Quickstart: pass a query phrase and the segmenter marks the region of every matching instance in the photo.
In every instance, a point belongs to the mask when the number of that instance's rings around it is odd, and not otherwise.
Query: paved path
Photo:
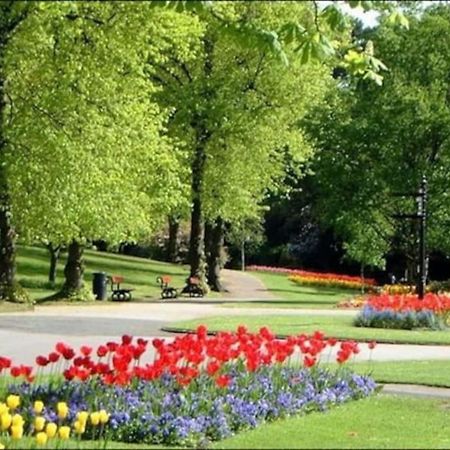
[[[125,333],[150,339],[156,336],[171,339],[173,335],[161,331],[162,327],[174,321],[193,319],[206,316],[225,315],[286,315],[293,317],[300,315],[353,315],[357,312],[350,310],[319,310],[263,308],[227,308],[222,305],[235,301],[263,299],[274,299],[255,276],[247,273],[224,271],[224,283],[230,292],[222,299],[180,299],[163,302],[131,303],[114,303],[99,302],[94,305],[38,306],[31,312],[0,314],[0,355],[9,356],[16,362],[32,364],[38,354],[45,354],[52,350],[56,342],[63,341],[77,348],[84,344],[96,346],[111,340],[116,340]],[[370,358],[381,361],[437,359],[450,359],[450,346],[399,345],[379,344],[373,352],[369,351],[366,344],[361,344],[361,351],[356,360],[366,360]],[[435,396],[450,398],[449,390],[437,390],[396,385],[386,385],[385,392]],[[323,355],[325,360],[334,358],[334,351],[329,355]],[[146,355],[146,360],[151,360],[153,356],[151,352]]]
[[[275,298],[267,289],[260,279],[251,273],[233,270],[224,269],[221,273],[221,278],[224,286],[227,291],[224,295],[224,298],[231,299],[229,298],[244,300],[271,300]]]
[[[291,316],[320,313],[316,310],[299,310],[246,308],[224,308],[218,303],[207,303],[183,301],[175,303],[171,302],[157,303],[134,303],[104,304],[85,306],[38,306],[31,312],[0,314],[0,355],[10,356],[19,362],[28,363],[32,362],[37,354],[51,351],[55,342],[61,340],[75,346],[88,343],[95,345],[116,339],[121,335],[126,333],[149,338],[156,336],[171,336],[161,331],[161,327],[177,320],[192,319],[200,317],[218,315],[250,314],[257,315],[284,314]],[[370,352],[364,343],[356,360],[366,360],[372,358],[378,360],[450,359],[450,346],[399,345],[379,344],[374,352]],[[324,313],[344,314],[355,313],[352,311],[330,311]]]

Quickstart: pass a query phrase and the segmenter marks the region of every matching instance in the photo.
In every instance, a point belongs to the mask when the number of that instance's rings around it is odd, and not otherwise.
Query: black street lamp
[[[417,204],[417,214],[401,214],[393,215],[394,218],[419,220],[419,270],[416,289],[418,294],[419,299],[423,299],[425,294],[427,272],[426,269],[426,241],[425,237],[426,231],[426,215],[427,193],[427,181],[425,175],[423,175],[420,186],[417,192],[409,193],[394,193],[393,196],[406,197],[415,197]]]

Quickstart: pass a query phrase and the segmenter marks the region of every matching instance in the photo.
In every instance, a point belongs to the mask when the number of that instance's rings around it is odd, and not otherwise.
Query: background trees
[[[446,229],[449,223],[448,182],[450,121],[449,98],[449,9],[447,5],[428,9],[421,17],[410,15],[410,30],[395,32],[385,24],[363,35],[362,40],[372,39],[390,71],[386,73],[382,90],[361,80],[354,85],[343,79],[340,88],[309,124],[311,134],[317,140],[318,150],[313,165],[315,175],[313,182],[317,190],[315,210],[325,224],[330,225],[345,242],[345,246],[350,257],[365,264],[383,266],[384,257],[390,252],[404,255],[410,278],[414,276],[417,257],[417,225],[414,221],[394,220],[391,215],[402,212],[413,212],[417,209],[414,199],[402,199],[391,196],[395,192],[415,192],[424,173],[429,181],[429,194],[428,241],[430,250],[449,251],[449,241]]]

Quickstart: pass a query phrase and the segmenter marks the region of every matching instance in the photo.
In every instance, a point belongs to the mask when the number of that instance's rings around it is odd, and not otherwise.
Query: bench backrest
[[[124,279],[124,277],[120,275],[112,275],[111,278],[111,282],[117,284],[123,283]]]
[[[198,277],[190,277],[189,279],[189,283],[192,285],[199,285],[200,283],[200,281]]]

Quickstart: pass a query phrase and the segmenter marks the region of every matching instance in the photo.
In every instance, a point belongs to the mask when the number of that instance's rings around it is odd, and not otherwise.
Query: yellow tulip
[[[44,406],[44,404],[43,402],[38,400],[34,402],[34,412],[37,414],[41,414],[43,410]]]
[[[100,422],[100,413],[98,412],[94,412],[90,414],[90,419],[91,423],[93,426],[97,426]]]
[[[109,414],[103,409],[99,411],[99,413],[100,423],[104,424],[108,422],[109,418]]]
[[[76,420],[73,425],[74,427],[75,433],[80,435],[84,433],[85,431],[85,423],[80,422],[80,420]]]
[[[46,425],[45,431],[47,435],[48,438],[53,438],[56,434],[57,430],[57,426],[56,424],[51,422]]]
[[[36,441],[38,445],[46,445],[47,441],[48,441],[48,437],[46,433],[41,431],[36,434]]]
[[[4,450],[5,448],[5,447],[1,442],[0,444],[0,450]]]
[[[59,429],[58,433],[60,438],[63,439],[69,439],[70,433],[70,427],[68,426],[61,426]]]
[[[86,424],[89,415],[87,411],[81,411],[77,413],[77,420],[82,424]]]
[[[24,424],[24,420],[23,417],[19,414],[14,414],[16,415],[12,416],[12,426],[22,426],[22,428]]]
[[[39,432],[43,430],[45,425],[45,419],[46,418],[39,416],[35,418],[34,423],[34,429]]]
[[[69,409],[66,403],[64,402],[58,402],[57,405],[57,413],[59,418],[62,419],[66,418],[68,414],[69,410]]]
[[[12,421],[12,418],[11,414],[7,413],[3,413],[0,417],[0,427],[2,431],[4,431],[8,429],[11,425]]]
[[[21,425],[12,425],[10,429],[11,433],[11,437],[14,439],[21,439],[23,436],[23,426]]]
[[[12,410],[16,409],[20,404],[20,397],[17,395],[10,394],[7,398],[6,401],[8,407]]]
[[[4,402],[0,402],[0,415],[6,412],[9,412],[9,408],[8,407]]]

